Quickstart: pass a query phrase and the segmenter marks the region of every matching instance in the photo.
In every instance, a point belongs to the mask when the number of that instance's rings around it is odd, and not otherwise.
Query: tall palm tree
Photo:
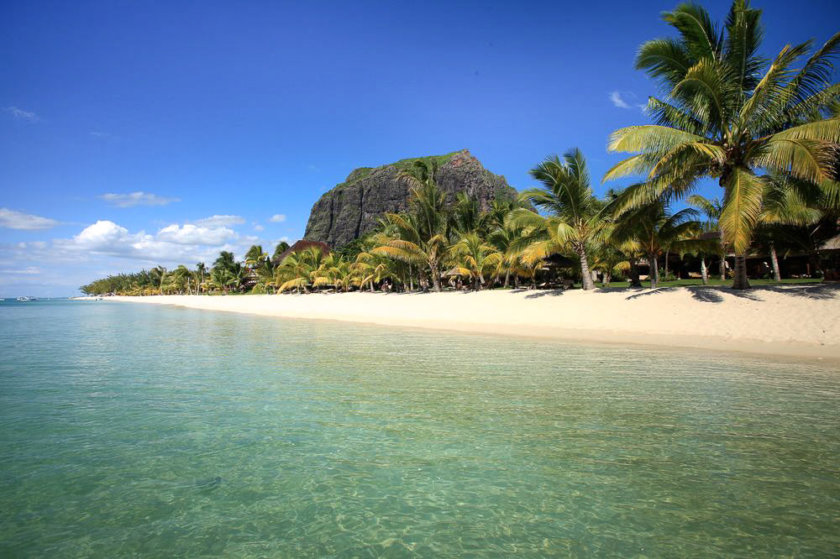
[[[530,259],[543,258],[555,253],[571,250],[578,256],[581,267],[583,290],[591,290],[595,288],[591,275],[587,255],[587,244],[591,242],[602,228],[599,203],[592,193],[589,174],[583,154],[576,148],[564,154],[562,161],[557,155],[548,158],[532,170],[531,175],[542,183],[541,187],[527,190],[521,193],[521,199],[529,201],[550,215],[545,218],[527,210],[522,209],[514,211],[520,224],[532,226],[533,242],[527,251]]]
[[[441,291],[441,271],[446,262],[451,248],[450,235],[450,218],[446,209],[445,194],[439,190],[434,181],[434,174],[425,161],[420,160],[407,172],[401,173],[400,178],[412,185],[410,206],[408,214],[397,214],[389,213],[385,215],[385,226],[392,231],[392,235],[381,238],[382,244],[371,251],[375,254],[385,256],[413,265],[423,266],[430,277],[435,292]]]
[[[204,262],[200,262],[196,264],[196,269],[194,273],[196,285],[196,290],[198,294],[202,291],[207,273],[207,269]]]
[[[157,290],[159,294],[163,294],[163,288],[167,273],[166,267],[161,266],[156,266],[149,271],[149,275],[153,285]]]
[[[525,247],[525,236],[529,229],[518,222],[513,211],[508,211],[501,222],[488,236],[487,240],[502,254],[496,274],[498,276],[504,275],[503,288],[509,288],[511,275],[517,273],[518,269],[522,267],[522,254]],[[493,220],[498,221],[498,215]]]
[[[736,275],[733,288],[749,288],[744,258],[760,215],[765,188],[757,172],[761,169],[783,173],[816,185],[832,178],[834,155],[840,136],[840,118],[822,118],[840,94],[840,85],[830,83],[832,69],[831,58],[840,52],[840,33],[834,35],[797,70],[793,66],[810,50],[811,42],[784,47],[768,67],[757,51],[761,40],[760,10],[751,9],[746,0],[734,0],[722,33],[714,26],[708,13],[698,5],[684,3],[664,17],[679,32],[679,38],[659,39],[643,44],[635,64],[661,83],[668,96],[663,100],[650,98],[647,108],[657,124],[622,128],[611,134],[610,151],[638,153],[608,170],[604,180],[635,174],[646,174],[646,181],[626,190],[623,199],[627,207],[643,205],[655,199],[687,196],[702,177],[716,178],[724,193],[720,225],[724,243],[736,253]]]
[[[172,274],[179,292],[182,292],[186,287],[187,294],[191,294],[190,284],[191,272],[185,265],[179,265]]]

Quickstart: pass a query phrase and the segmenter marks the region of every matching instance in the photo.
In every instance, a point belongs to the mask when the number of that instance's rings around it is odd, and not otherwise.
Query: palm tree
[[[591,275],[587,255],[587,246],[603,227],[599,211],[599,204],[592,192],[584,155],[576,148],[564,154],[562,161],[557,155],[548,158],[531,171],[532,176],[543,183],[542,187],[527,190],[521,193],[521,198],[531,202],[538,208],[547,212],[549,216],[544,218],[528,210],[521,209],[513,211],[520,224],[532,226],[532,242],[527,251],[529,260],[541,259],[556,253],[571,249],[578,257],[581,265],[582,285],[584,290],[591,290],[595,288]]]
[[[151,282],[157,290],[159,294],[163,294],[163,286],[166,278],[167,272],[166,268],[162,266],[156,266],[149,271],[149,274]]]
[[[710,200],[700,195],[695,194],[688,197],[688,203],[693,207],[700,211],[706,218],[702,225],[703,231],[707,236],[713,236],[714,232],[718,234],[718,239],[717,243],[707,243],[710,247],[714,247],[714,251],[719,258],[719,272],[721,281],[726,281],[726,247],[720,237],[719,222],[720,216],[723,210],[723,205],[717,197]],[[705,252],[700,250],[701,262],[701,272],[704,272],[705,278]]]
[[[182,292],[185,287],[188,294],[191,294],[190,285],[191,271],[184,265],[179,265],[172,274],[179,292]]]
[[[239,285],[242,268],[240,264],[236,261],[232,252],[226,251],[222,251],[214,263],[211,273],[211,278],[214,284],[225,292],[229,292],[229,289],[235,288]]]
[[[462,236],[458,243],[453,246],[453,258],[455,263],[454,267],[449,270],[448,275],[456,275],[472,279],[474,290],[480,290],[484,285],[486,276],[496,270],[503,259],[503,255],[492,245],[486,242],[475,231]]]
[[[201,292],[204,285],[205,278],[207,274],[207,270],[206,266],[204,262],[197,263],[195,272],[194,272],[196,284],[196,288],[197,292]]]
[[[377,284],[389,277],[398,277],[389,269],[389,263],[393,261],[383,256],[379,256],[370,251],[362,251],[356,256],[356,260],[352,266],[358,282],[360,289],[364,289],[367,285],[372,293]]]
[[[831,83],[831,58],[840,51],[840,33],[834,35],[826,44],[815,52],[797,72],[792,66],[809,51],[810,42],[784,47],[762,75],[766,63],[757,54],[762,33],[759,10],[750,9],[746,0],[734,1],[722,33],[718,32],[707,12],[698,5],[684,3],[664,17],[678,31],[680,39],[659,39],[643,44],[635,64],[661,83],[668,95],[665,100],[650,97],[647,108],[657,124],[622,128],[611,134],[610,151],[638,153],[614,166],[605,176],[605,180],[633,174],[646,174],[646,181],[626,190],[622,198],[627,207],[638,207],[658,198],[684,197],[693,190],[701,177],[715,177],[724,191],[720,224],[723,240],[736,253],[736,275],[733,288],[749,288],[744,258],[760,215],[765,190],[758,169],[780,172],[815,185],[831,179],[835,148],[840,139],[840,118],[813,119],[826,115],[830,104],[839,96],[840,85]]]
[[[315,279],[315,274],[321,266],[324,259],[324,255],[321,249],[313,245],[301,251],[293,253],[285,257],[275,270],[275,285],[278,285],[278,292],[283,292],[295,288],[299,293],[303,291],[308,293]]]
[[[803,189],[794,187],[794,181],[778,174],[773,174],[765,178],[765,192],[762,209],[759,219],[759,230],[768,240],[768,246],[770,254],[774,281],[781,282],[781,275],[776,248],[775,236],[780,226],[805,226],[817,223],[823,214],[804,197]]]
[[[624,211],[617,215],[610,236],[613,241],[622,242],[634,241],[649,261],[651,289],[655,289],[659,281],[658,256],[664,252],[677,248],[680,242],[697,236],[700,230],[700,223],[694,219],[697,215],[696,210],[689,208],[671,214],[663,202],[656,201],[645,206]]]
[[[268,258],[268,254],[265,253],[261,245],[252,245],[245,256],[245,264],[253,269],[255,269],[265,264],[265,263]]]
[[[449,237],[450,231],[450,219],[446,209],[445,194],[439,190],[434,181],[434,165],[419,159],[408,171],[402,172],[399,179],[412,186],[409,212],[405,214],[397,214],[389,213],[385,215],[385,227],[390,230],[390,234],[379,237],[380,245],[372,250],[374,254],[385,256],[416,266],[424,266],[431,279],[435,292],[441,291],[441,271],[446,262],[451,246]]]
[[[503,288],[509,288],[511,274],[517,274],[518,269],[522,267],[522,254],[526,245],[525,236],[528,229],[518,222],[513,211],[508,211],[499,225],[488,235],[488,242],[493,245],[502,256],[498,264],[496,275],[500,276],[504,273]],[[498,221],[498,215],[493,220]]]

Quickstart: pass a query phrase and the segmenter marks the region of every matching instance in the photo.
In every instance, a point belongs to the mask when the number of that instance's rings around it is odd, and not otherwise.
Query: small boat
[[[17,297],[17,301],[20,302],[30,302],[35,301],[37,300],[33,297],[23,296],[19,297]]]

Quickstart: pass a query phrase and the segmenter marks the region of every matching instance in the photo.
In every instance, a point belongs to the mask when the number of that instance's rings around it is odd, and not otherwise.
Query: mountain
[[[342,246],[374,229],[378,224],[378,219],[386,212],[396,213],[407,209],[410,194],[407,186],[397,179],[399,172],[408,168],[418,159],[435,160],[439,166],[435,177],[439,188],[447,194],[447,201],[452,202],[457,192],[465,192],[478,201],[483,211],[487,210],[494,199],[499,196],[513,197],[516,193],[503,176],[495,175],[486,169],[467,149],[445,155],[406,159],[376,168],[362,167],[351,172],[343,183],[337,185],[325,194],[314,204],[309,217],[304,238],[308,240],[325,242],[335,249]]]

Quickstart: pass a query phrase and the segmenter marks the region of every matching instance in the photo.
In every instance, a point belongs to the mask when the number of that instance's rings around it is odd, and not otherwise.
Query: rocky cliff
[[[359,168],[350,173],[346,180],[323,195],[313,206],[306,228],[305,239],[325,242],[334,248],[340,247],[372,230],[377,226],[379,218],[386,212],[401,212],[408,208],[409,188],[397,179],[399,172],[409,167],[418,157],[375,168]],[[482,165],[467,149],[446,155],[421,158],[437,160],[439,167],[435,178],[440,189],[446,193],[449,201],[453,201],[456,193],[463,192],[478,200],[483,210],[487,210],[494,199],[499,195],[516,196],[516,191],[508,185],[504,177],[489,172]]]

